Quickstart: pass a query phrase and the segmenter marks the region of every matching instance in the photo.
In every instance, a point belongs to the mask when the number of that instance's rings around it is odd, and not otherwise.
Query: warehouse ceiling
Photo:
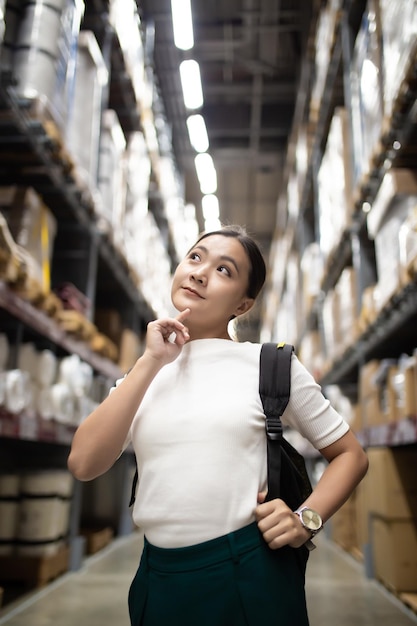
[[[301,59],[308,29],[312,1],[290,0],[192,0],[195,47],[189,51],[181,51],[174,47],[170,0],[144,0],[140,3],[144,25],[154,28],[153,58],[168,120],[171,126],[174,149],[180,168],[186,173],[186,196],[200,209],[201,195],[197,182],[193,161],[195,153],[191,147],[186,126],[186,117],[190,112],[185,109],[179,76],[179,64],[183,59],[194,58],[200,65],[203,86],[204,102],[201,113],[205,119],[210,143],[209,151],[213,157],[218,176],[218,194],[222,221],[243,223],[268,248],[275,221],[276,203],[288,138],[293,116]]]
[[[185,120],[190,113],[185,109],[178,68],[182,60],[192,58],[199,62],[205,103],[200,111],[206,122],[210,145],[209,149],[217,171],[221,222],[243,224],[257,238],[267,258],[275,226],[277,199],[280,187],[288,139],[292,124],[302,56],[305,48],[314,0],[192,0],[194,47],[189,51],[178,50],[174,44],[170,0],[143,0],[139,4],[154,64],[165,113],[171,129],[174,151],[180,170],[184,172],[186,200],[195,204],[201,228],[201,194],[194,168],[195,153],[190,144]]]

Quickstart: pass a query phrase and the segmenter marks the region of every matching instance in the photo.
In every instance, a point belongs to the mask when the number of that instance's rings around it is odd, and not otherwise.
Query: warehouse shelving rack
[[[89,319],[93,319],[95,306],[116,306],[122,315],[124,325],[141,335],[149,321],[155,318],[155,312],[143,296],[136,278],[113,242],[111,230],[103,231],[96,210],[93,196],[74,174],[73,164],[60,134],[50,132],[48,111],[36,102],[18,96],[10,76],[0,76],[0,186],[20,185],[33,187],[53,214],[58,223],[54,256],[62,261],[66,274],[52,265],[52,280],[54,285],[63,280],[71,281],[90,300]],[[66,332],[45,312],[16,293],[10,285],[0,280],[0,317],[10,337],[19,341],[30,338],[40,347],[47,347],[60,355],[75,354],[92,366],[96,374],[110,387],[123,373],[117,364],[91,350],[88,344]],[[94,31],[109,72],[109,83],[103,94],[102,110],[112,107],[116,112],[125,135],[142,129],[142,109],[138,104],[130,75],[126,70],[118,36],[109,22],[109,2],[87,3],[82,28]],[[3,461],[12,464],[17,455],[10,455],[10,450],[21,451],[26,461],[32,460],[36,466],[64,468],[75,427],[24,413],[15,416],[1,409],[0,416],[0,445],[4,450]],[[133,452],[129,449],[120,458],[111,471],[115,531],[121,536],[132,530],[131,512],[128,508],[131,472],[134,462]],[[151,152],[152,181],[149,205],[174,266],[177,260],[175,247],[159,193],[156,174],[158,154]],[[84,487],[76,480],[69,531],[70,569],[79,569],[83,558],[83,540],[79,533]],[[162,106],[155,94],[154,106]],[[149,67],[148,77],[153,73]]]

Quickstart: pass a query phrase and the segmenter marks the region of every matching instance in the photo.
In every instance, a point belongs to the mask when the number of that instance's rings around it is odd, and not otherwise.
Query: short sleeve
[[[119,456],[122,454],[131,443],[132,441],[131,432],[131,428],[130,428],[127,435],[123,445]],[[109,395],[124,381],[127,375],[126,373],[122,378],[116,380],[115,384],[111,387],[109,391]]]
[[[291,390],[290,399],[282,418],[283,423],[295,429],[309,441],[317,449],[322,449],[335,442],[348,432],[349,426],[345,420],[331,405],[328,399],[324,397],[320,386],[311,374],[301,363],[295,355],[293,355],[291,369]]]

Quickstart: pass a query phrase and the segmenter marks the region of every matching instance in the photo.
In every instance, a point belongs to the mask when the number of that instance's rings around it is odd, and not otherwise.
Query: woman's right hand
[[[183,322],[192,311],[188,308],[183,311],[175,318],[161,318],[149,323],[147,327],[146,344],[145,354],[153,358],[162,365],[169,363],[175,360],[181,352],[183,345],[189,341],[190,337],[188,329]]]

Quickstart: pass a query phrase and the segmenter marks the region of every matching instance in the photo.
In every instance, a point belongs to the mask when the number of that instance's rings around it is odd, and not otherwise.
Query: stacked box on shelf
[[[281,305],[282,294],[285,278],[285,273],[286,261],[291,244],[289,230],[283,235],[274,235],[270,249],[269,259],[270,275],[268,276],[269,288],[268,298],[264,298],[263,305],[264,309],[261,335],[263,341],[270,341],[275,340],[275,331],[277,315]]]
[[[50,269],[52,260],[54,241],[57,227],[56,220],[49,209],[43,202],[38,194],[30,187],[11,186],[0,188],[0,211],[4,214],[12,238],[19,248],[18,253],[24,255],[26,274],[26,280],[22,280],[15,286],[24,296],[34,289],[35,282],[38,286],[37,296],[45,295],[50,292]]]
[[[115,32],[123,55],[125,67],[131,81],[137,101],[141,109],[148,108],[152,106],[152,90],[147,84],[145,72],[145,56],[143,42],[141,36],[141,28],[140,19],[137,8],[137,3],[132,0],[111,0],[109,3],[109,21]]]
[[[335,287],[336,292],[338,297],[339,315],[337,323],[338,325],[338,335],[341,341],[339,350],[343,351],[354,344],[357,339],[359,331],[357,324],[358,310],[357,278],[355,268],[348,267],[343,270]]]
[[[326,146],[320,166],[318,176],[318,205],[320,245],[324,260],[328,259],[337,246],[344,231],[350,226],[353,209],[352,195],[351,144],[347,110],[339,106],[335,111],[332,118],[327,139]]]
[[[339,21],[342,4],[342,0],[328,0],[322,8],[318,20],[315,41],[315,64],[314,79],[311,96],[310,107],[310,117],[314,122],[318,116],[327,78],[332,52],[336,37],[337,27]]]
[[[416,355],[409,356],[403,354],[398,361],[396,367],[391,369],[389,380],[389,397],[390,405],[389,410],[391,422],[417,416],[417,360]]]
[[[304,316],[307,316],[311,311],[321,291],[321,286],[324,274],[323,259],[323,255],[318,243],[314,242],[306,246],[301,258],[300,264],[302,276],[302,303]]]
[[[74,82],[74,56],[77,46],[77,40],[84,8],[83,0],[52,0],[48,3],[38,0],[30,3],[16,3],[24,6],[17,8],[13,1],[11,8],[16,10],[8,12],[7,18],[12,17],[10,28],[14,30],[10,35],[15,38],[6,61],[11,67],[18,94],[31,99],[36,98],[43,102],[59,128],[64,133],[71,104]],[[6,30],[10,27],[6,21]]]
[[[385,386],[383,381],[386,380],[386,375],[383,379],[381,376],[382,368],[381,361],[376,360],[372,360],[361,367],[359,374],[359,402],[361,410],[363,426],[368,427],[376,426],[387,423]]]
[[[15,360],[13,368],[4,363],[0,372],[0,409],[4,409],[7,414],[13,416],[23,415],[29,433],[38,432],[40,428],[48,429],[47,422],[75,427],[97,406],[93,398],[93,368],[74,354],[59,360],[49,349],[38,350],[32,342],[23,342],[17,347],[10,345],[9,353],[13,352]],[[3,350],[9,342],[2,341]]]
[[[372,284],[364,289],[361,295],[361,308],[358,320],[357,321],[359,334],[365,332],[370,325],[375,322],[378,314],[377,305],[379,300],[378,295],[378,288],[376,284]]]
[[[71,504],[72,500],[74,480],[69,471],[56,469],[48,470],[35,470],[12,474],[0,474],[0,509],[1,513],[0,534],[2,546],[0,552],[1,556],[12,555],[49,555],[57,553],[64,543],[68,534]]]
[[[123,224],[126,202],[126,185],[125,160],[126,142],[116,111],[111,110],[105,110],[102,116],[98,170],[98,187],[101,198],[100,207],[103,211],[100,215],[100,227],[106,232],[110,234],[116,246],[122,249],[123,233]]]
[[[372,159],[377,148],[381,135],[383,116],[383,104],[381,70],[381,35],[377,0],[368,0],[367,5],[355,43],[350,77],[352,94],[351,107],[353,133],[354,169],[353,184],[356,189],[364,182],[369,174]]]
[[[288,178],[287,189],[286,188],[287,198],[287,203],[288,223],[292,225],[296,223],[298,219],[300,212],[300,206],[301,200],[300,193],[300,189],[296,172],[291,172]]]
[[[141,355],[144,349],[143,343],[140,336],[136,332],[126,327],[122,332],[119,347],[119,360],[118,364],[122,372],[127,372],[132,367],[133,367],[136,361]]]
[[[299,262],[299,256],[294,253],[289,255],[286,261],[286,268],[285,272],[286,276],[285,289],[282,299],[280,300],[276,314],[273,338],[290,343],[296,343],[299,336],[303,321],[301,301],[301,280]]]
[[[136,277],[138,287],[148,303],[158,315],[166,314],[170,307],[169,300],[171,277],[171,262],[160,231],[152,214],[148,212],[138,221],[136,230],[125,229],[124,241],[126,258],[129,265]]]
[[[151,162],[146,143],[143,133],[138,131],[130,134],[127,144],[125,158],[126,196],[124,222],[124,230],[128,233],[134,233],[140,228],[141,222],[147,214],[148,210],[151,175]]]
[[[295,170],[297,181],[299,198],[301,198],[306,180],[309,165],[311,157],[312,143],[312,136],[309,130],[309,125],[306,123],[302,123],[298,128],[295,143]]]
[[[329,367],[333,361],[337,359],[340,353],[341,338],[339,334],[338,320],[340,316],[340,309],[338,293],[335,289],[331,289],[327,293],[323,301],[321,310],[323,329],[324,345],[324,349],[326,361],[326,367]]]
[[[171,156],[160,156],[158,165],[159,175],[158,190],[160,194],[172,239],[179,258],[183,257],[194,243],[198,235],[198,230],[194,207],[184,205],[184,194],[183,185],[175,163]]]
[[[384,129],[389,129],[393,112],[397,98],[401,95],[401,87],[410,69],[415,63],[415,58],[417,47],[417,3],[413,0],[379,0],[382,36],[383,74],[384,122]]]
[[[93,32],[89,31],[81,31],[79,35],[76,63],[74,94],[66,132],[66,143],[75,163],[75,174],[78,184],[96,197],[96,202],[100,201],[97,192],[99,149],[103,91],[108,81],[108,74],[100,48]]]
[[[3,40],[5,31],[5,10],[6,0],[1,0],[0,3],[0,45]],[[1,596],[0,598],[0,607],[1,605]]]
[[[344,351],[355,343],[358,335],[358,327],[356,322],[358,310],[358,302],[356,280],[356,271],[351,267],[346,267],[342,272],[334,288],[328,291],[324,299],[322,307],[322,317],[326,356],[330,363],[340,357]]]
[[[95,313],[95,322],[100,331],[110,338],[113,343],[117,346],[119,354],[118,362],[121,372],[125,373],[132,367],[141,354],[143,350],[142,342],[140,337],[137,333],[130,329],[125,327],[120,312],[115,309],[98,309]]]
[[[13,59],[19,25],[22,18],[22,5],[20,0],[8,0],[5,4],[5,14],[4,12],[5,21],[4,25],[5,27],[0,56],[0,63],[1,71],[11,75],[13,71]]]
[[[300,342],[298,349],[299,356],[301,361],[317,380],[321,379],[324,367],[324,356],[321,338],[319,331],[315,330],[310,330],[304,334]]]
[[[399,238],[400,262],[402,282],[405,284],[417,276],[417,204],[416,207],[411,209],[400,229]]]
[[[25,555],[40,555],[55,554],[65,543],[68,532],[74,480],[71,474],[64,470],[39,470],[23,474],[20,481],[20,496],[19,511],[16,535],[16,549],[18,554]]]
[[[16,473],[0,473],[0,555],[5,555],[13,553],[19,512],[19,475]]]
[[[135,133],[129,140],[127,151],[126,166],[127,191],[123,238],[123,249],[125,257],[133,273],[138,286],[149,305],[160,314],[165,314],[170,307],[167,297],[170,292],[171,266],[166,243],[153,215],[148,211],[148,202],[151,168],[150,159],[144,138],[141,133]]]
[[[365,513],[371,522],[370,538],[372,543],[373,561],[375,576],[391,589],[397,592],[405,591],[416,592],[417,588],[417,452],[416,445],[400,448],[372,448],[368,450],[369,469],[364,481],[368,502],[368,507]]]
[[[357,524],[356,520],[357,516],[356,509],[356,495],[355,491],[350,497],[335,514],[331,519],[331,538],[346,551],[351,552],[359,548],[359,539],[357,529]]]
[[[414,210],[417,205],[417,172],[405,169],[392,169],[385,174],[375,200],[367,218],[369,236],[375,240],[376,263],[378,280],[378,310],[382,309],[395,292],[402,286],[401,279],[402,275],[401,266],[400,232],[407,218]]]
[[[361,545],[357,522],[357,518],[358,500],[356,492],[353,492],[347,501],[331,520],[330,526],[332,539],[344,549],[356,554],[361,551]],[[343,388],[336,385],[331,385],[326,387],[326,394],[331,404],[346,421],[352,430],[356,432],[362,428],[361,420],[357,403],[353,403],[351,399],[345,395]]]

